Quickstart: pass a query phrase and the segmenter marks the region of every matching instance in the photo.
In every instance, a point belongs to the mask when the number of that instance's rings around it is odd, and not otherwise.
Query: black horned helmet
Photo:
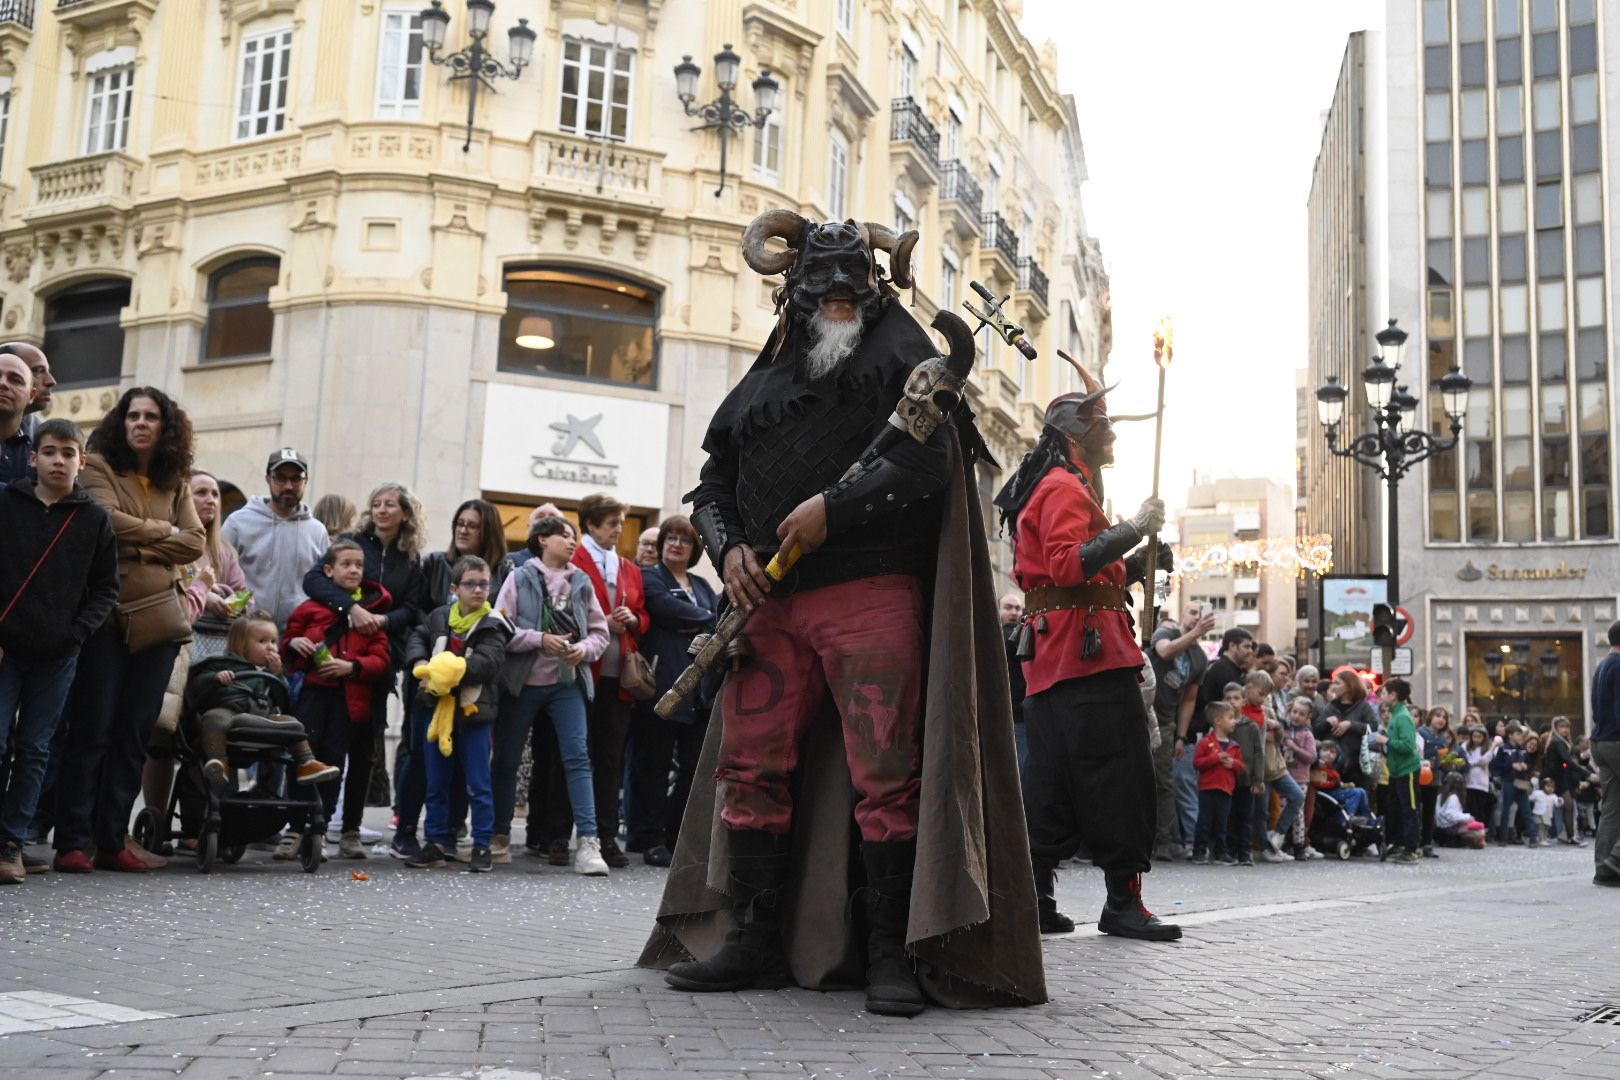
[[[764,276],[785,274],[784,289],[777,295],[778,307],[785,305],[803,316],[813,315],[826,296],[844,294],[854,301],[867,319],[874,315],[889,294],[912,286],[911,253],[920,235],[913,229],[900,234],[878,223],[849,221],[817,224],[790,210],[774,208],[756,217],[742,237],[741,250],[747,265]],[[874,254],[881,250],[891,257],[887,275],[879,265]],[[766,248],[767,239],[782,239],[788,250],[777,252]]]
[[[1105,396],[1114,386],[1103,387],[1074,357],[1059,349],[1057,354],[1078,372],[1085,390],[1065,393],[1052,400],[1047,407],[1045,415],[1046,424],[1075,439],[1083,439],[1098,421],[1112,422],[1108,415]]]

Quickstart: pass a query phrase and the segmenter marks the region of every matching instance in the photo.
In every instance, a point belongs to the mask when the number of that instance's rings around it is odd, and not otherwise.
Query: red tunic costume
[[[1078,474],[1055,468],[1040,481],[1022,512],[1015,547],[1015,580],[1024,592],[1046,585],[1073,586],[1089,582],[1125,587],[1126,571],[1123,560],[1112,561],[1088,578],[1081,567],[1080,546],[1111,526],[1090,485],[1089,470],[1081,464]],[[1028,695],[1038,694],[1063,681],[1121,668],[1140,669],[1142,653],[1133,638],[1129,617],[1123,611],[1062,609],[1045,614],[1048,631],[1039,635],[1035,657],[1024,664]],[[1084,633],[1088,624],[1099,630],[1102,650],[1091,656],[1082,656]]]

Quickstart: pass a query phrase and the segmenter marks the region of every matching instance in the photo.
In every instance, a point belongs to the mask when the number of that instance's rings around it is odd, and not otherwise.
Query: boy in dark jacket
[[[494,823],[494,802],[491,776],[492,732],[500,695],[499,679],[513,630],[506,617],[491,607],[492,573],[486,561],[468,555],[457,560],[451,572],[453,603],[434,609],[411,634],[406,653],[407,670],[420,681],[412,728],[426,733],[420,746],[427,778],[425,845],[405,863],[409,868],[434,868],[446,865],[445,849],[453,845],[450,806],[451,785],[460,763],[472,816],[471,872],[489,872],[492,868],[491,841]],[[453,687],[435,679],[430,668],[445,652],[464,661],[466,667]]]
[[[0,491],[0,647],[0,765],[9,761],[10,777],[0,801],[0,884],[19,884],[28,870],[44,870],[45,864],[22,855],[49,760],[50,746],[75,672],[80,645],[107,620],[119,596],[116,542],[107,514],[76,484],[83,457],[83,438],[74,423],[52,419],[40,425],[28,461],[39,479],[17,479]]]
[[[1238,789],[1234,794],[1229,824],[1227,847],[1239,866],[1253,866],[1253,825],[1257,812],[1257,797],[1265,793],[1264,772],[1264,730],[1265,718],[1263,700],[1269,693],[1270,680],[1268,676],[1264,681],[1251,685],[1231,683],[1226,686],[1226,697],[1238,713],[1232,737],[1241,749],[1245,768],[1244,775],[1238,779]]]
[[[344,858],[366,858],[359,832],[371,772],[373,696],[392,669],[387,633],[364,634],[351,628],[328,605],[312,599],[298,606],[290,617],[281,648],[288,672],[306,672],[295,713],[310,735],[320,759],[335,762],[348,760],[339,855]],[[386,589],[364,579],[365,553],[356,542],[339,538],[326,552],[321,566],[330,582],[368,611],[388,610],[392,600]],[[321,797],[328,821],[335,815],[339,781],[333,780],[321,784]],[[295,859],[301,837],[293,834],[284,837],[275,858]]]
[[[185,691],[186,712],[197,720],[201,749],[206,759],[202,770],[209,781],[220,788],[228,785],[232,777],[227,750],[228,732],[239,725],[282,728],[305,735],[303,724],[287,713],[291,693],[282,672],[276,623],[268,612],[256,611],[232,624],[227,639],[227,652],[198,662],[190,668]],[[292,748],[298,765],[294,779],[300,784],[309,784],[338,779],[341,770],[315,759],[307,737]]]
[[[1236,860],[1226,849],[1230,812],[1235,792],[1240,786],[1246,771],[1242,748],[1231,739],[1238,715],[1228,702],[1216,701],[1206,707],[1205,720],[1209,730],[1198,742],[1194,755],[1194,766],[1198,774],[1199,802],[1200,806],[1192,861],[1197,864],[1210,863],[1213,848],[1213,862],[1235,866]]]

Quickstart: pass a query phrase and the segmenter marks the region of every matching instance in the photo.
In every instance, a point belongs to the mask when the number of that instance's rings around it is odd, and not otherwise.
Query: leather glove
[[[1165,522],[1165,507],[1162,499],[1150,498],[1142,503],[1137,513],[1128,520],[1144,535],[1158,531]]]

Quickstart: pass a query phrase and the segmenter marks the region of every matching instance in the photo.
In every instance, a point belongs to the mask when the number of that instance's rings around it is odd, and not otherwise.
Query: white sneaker
[[[1269,847],[1274,851],[1282,851],[1284,844],[1284,838],[1280,833],[1273,831],[1268,831],[1265,835]]]
[[[295,832],[288,832],[283,835],[272,856],[273,861],[291,861],[299,858],[299,851],[302,841],[302,835]]]
[[[1294,861],[1288,856],[1279,851],[1268,848],[1260,852],[1260,860],[1267,863],[1274,863],[1289,862]]]
[[[1321,859],[1325,857],[1321,852],[1308,845],[1303,848],[1302,852],[1306,860],[1310,860]]]
[[[589,876],[607,876],[610,870],[602,857],[599,837],[589,836],[578,839],[573,861],[573,869],[577,874]]]

